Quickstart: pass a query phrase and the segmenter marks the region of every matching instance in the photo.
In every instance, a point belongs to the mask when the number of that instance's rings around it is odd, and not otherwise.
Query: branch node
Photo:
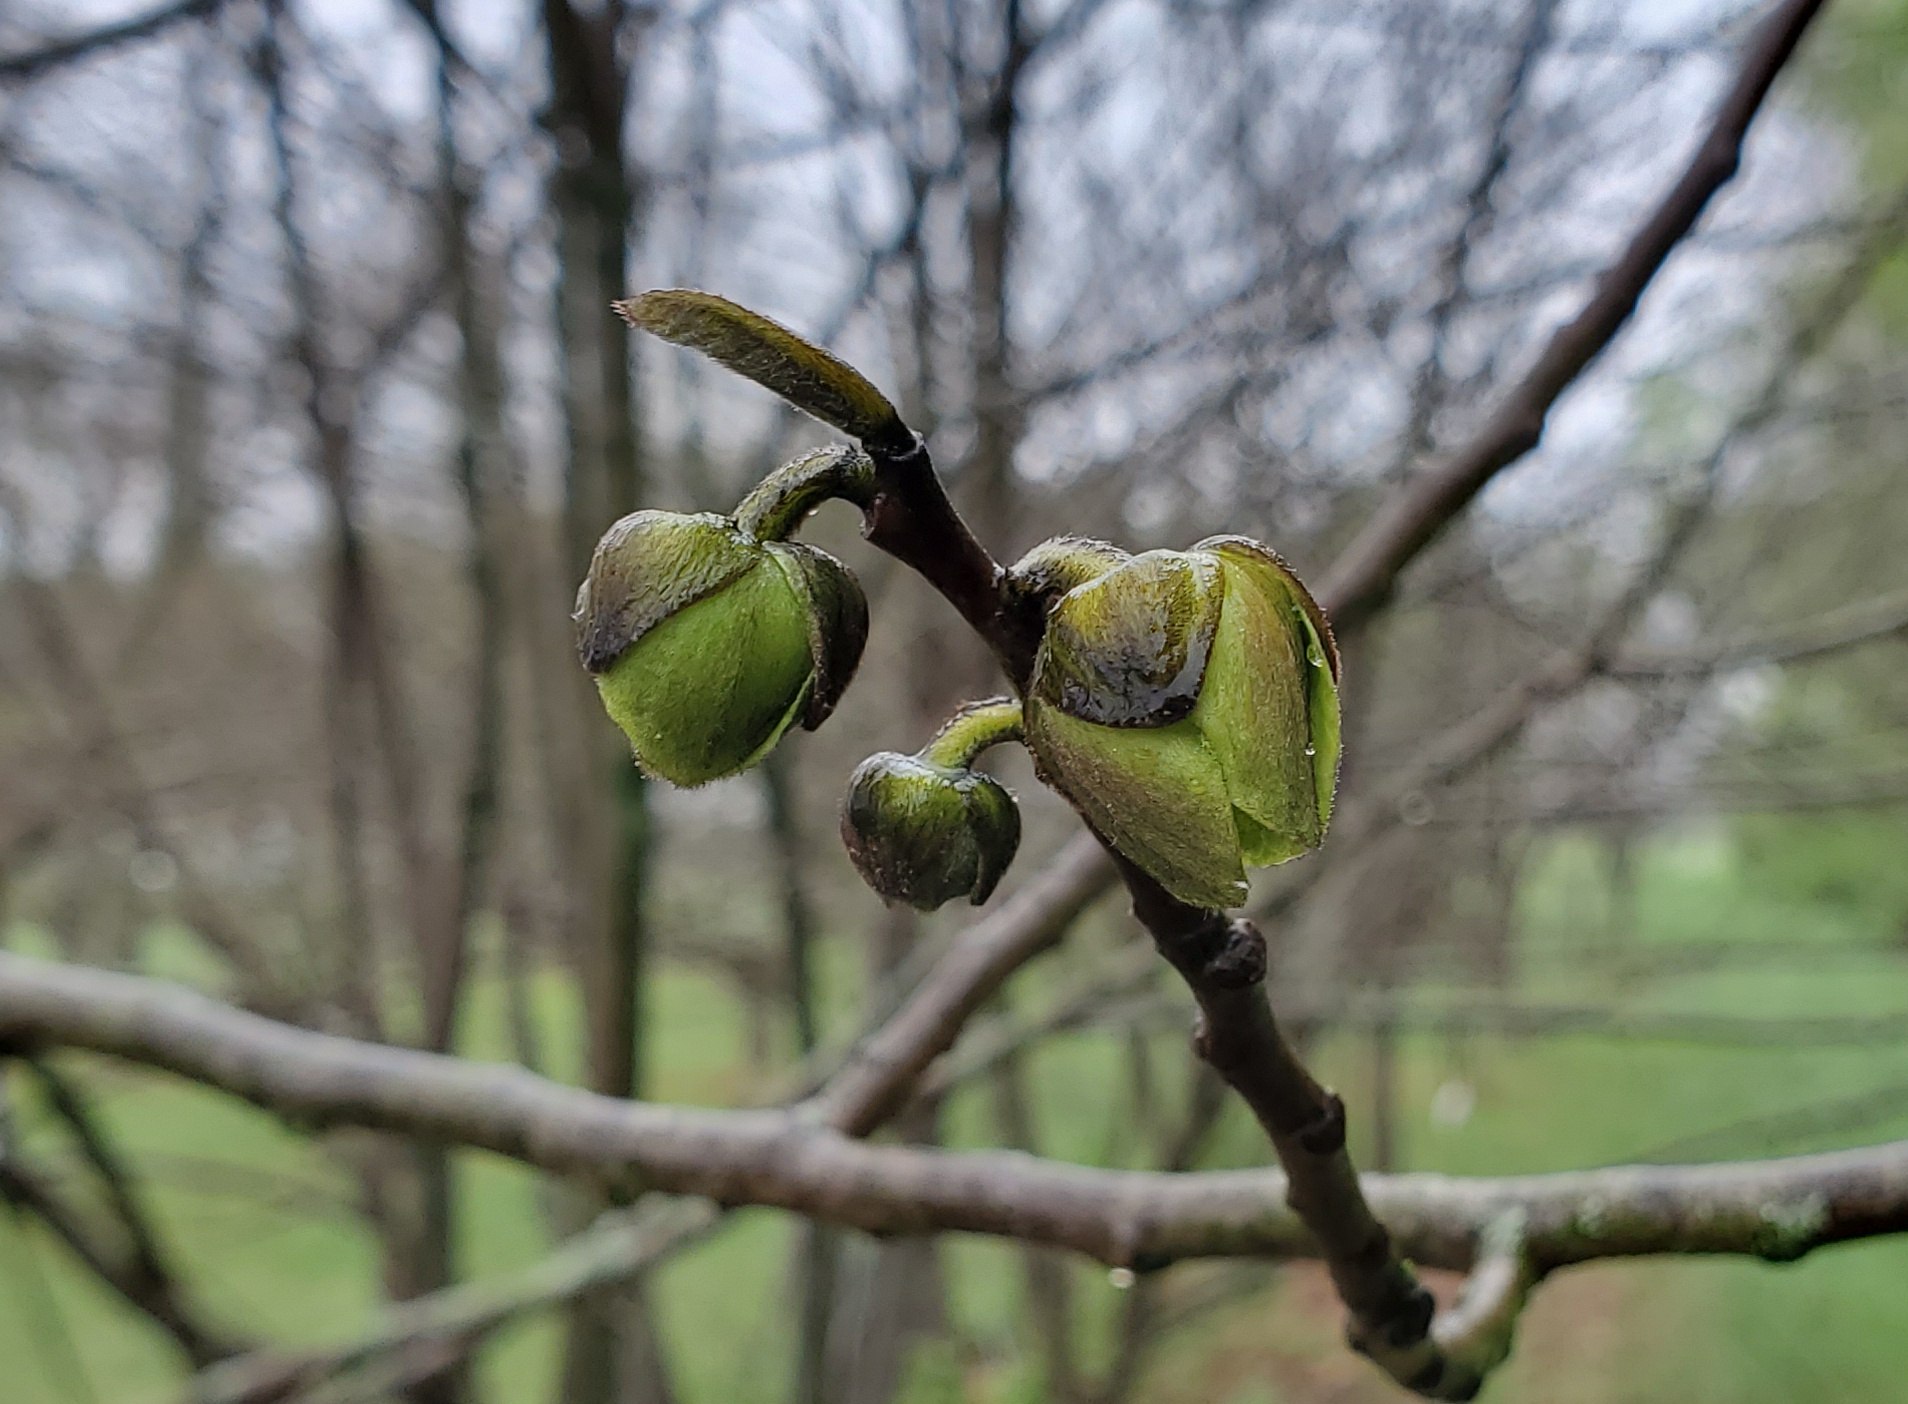
[[[1420,1283],[1414,1282],[1399,1311],[1386,1322],[1384,1327],[1388,1342],[1396,1348],[1404,1348],[1422,1341],[1430,1332],[1436,1311],[1436,1302],[1431,1292]]]
[[[1191,1049],[1198,1059],[1209,1066],[1213,1064],[1213,1055],[1212,1034],[1210,1024],[1203,1010],[1196,1012],[1190,1038]]]
[[[1346,1136],[1346,1116],[1343,1100],[1335,1091],[1324,1089],[1325,1106],[1316,1120],[1298,1133],[1296,1139],[1301,1148],[1313,1155],[1326,1156],[1336,1154],[1344,1148]]]
[[[880,468],[902,472],[928,471],[929,461],[925,438],[916,431],[904,447],[893,443],[864,441],[863,448]]]
[[[1230,990],[1242,990],[1258,984],[1265,978],[1267,967],[1267,949],[1265,939],[1255,926],[1241,918],[1227,923],[1223,945],[1206,962],[1206,977],[1219,988]]]

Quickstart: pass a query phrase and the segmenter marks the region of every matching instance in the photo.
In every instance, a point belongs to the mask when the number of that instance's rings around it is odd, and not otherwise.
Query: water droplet
[[[1317,667],[1324,666],[1325,658],[1318,644],[1313,644],[1308,647],[1307,656],[1308,662],[1313,666]]]
[[[1124,1291],[1133,1287],[1137,1280],[1136,1275],[1131,1268],[1122,1266],[1113,1268],[1109,1271],[1108,1277],[1109,1283],[1114,1289]]]
[[[1317,752],[1316,746],[1308,743],[1304,748],[1304,754],[1309,757],[1315,756]]]
[[[1431,1099],[1429,1113],[1433,1124],[1448,1130],[1456,1130],[1466,1125],[1476,1110],[1478,1099],[1475,1085],[1460,1079],[1449,1079],[1439,1085]]]

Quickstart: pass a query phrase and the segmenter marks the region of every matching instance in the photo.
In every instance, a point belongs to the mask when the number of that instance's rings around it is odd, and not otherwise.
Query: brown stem
[[[1344,1145],[1344,1106],[1312,1078],[1282,1036],[1263,993],[1264,940],[1251,925],[1180,904],[1144,873],[1119,860],[1138,917],[1193,992],[1200,1009],[1198,1052],[1242,1095],[1271,1139],[1291,1179],[1290,1201],[1324,1248],[1335,1284],[1352,1315],[1351,1338],[1399,1381],[1421,1392],[1436,1392],[1447,1371],[1444,1353],[1429,1334],[1435,1303],[1395,1254],[1363,1197]],[[1785,0],[1752,40],[1738,76],[1689,167],[1603,278],[1589,305],[1555,337],[1479,438],[1442,466],[1418,478],[1376,515],[1335,566],[1321,594],[1349,634],[1384,602],[1402,569],[1493,475],[1537,445],[1550,406],[1624,325],[1661,264],[1736,170],[1748,125],[1822,1]],[[877,496],[867,513],[867,539],[922,573],[989,645],[1017,690],[1025,692],[1040,631],[1038,605],[1007,590],[1001,569],[953,511],[918,439],[909,454],[877,456]]]
[[[1341,1101],[1314,1080],[1279,1032],[1263,989],[1264,940],[1251,925],[1176,901],[1151,877],[1115,853],[1137,917],[1192,991],[1201,1011],[1196,1050],[1251,1106],[1288,1173],[1290,1203],[1320,1244],[1339,1293],[1352,1315],[1351,1338],[1403,1383],[1415,1388],[1432,1387],[1443,1371],[1441,1356],[1428,1334],[1436,1304],[1391,1248],[1390,1241],[1366,1204],[1344,1145],[1344,1113]],[[917,438],[910,452],[897,456],[875,453],[877,492],[867,511],[865,534],[871,542],[922,573],[989,645],[1017,691],[1026,691],[1042,624],[1037,603],[1010,590],[1004,573],[955,512],[932,469],[925,443]]]
[[[990,648],[1016,690],[1025,691],[1044,623],[1036,603],[1020,598],[1006,588],[1006,574],[956,512],[932,466],[925,443],[917,436],[909,450],[898,454],[870,451],[876,466],[876,493],[865,514],[864,535],[869,542],[917,571],[946,598]]]

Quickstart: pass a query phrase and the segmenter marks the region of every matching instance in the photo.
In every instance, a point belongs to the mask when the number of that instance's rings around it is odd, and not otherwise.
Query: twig
[[[1678,1162],[1705,1158],[1748,1142],[1770,1149],[1809,1138],[1846,1135],[1873,1127],[1875,1123],[1908,1112],[1908,1083],[1896,1083],[1845,1097],[1826,1099],[1818,1096],[1804,1104],[1735,1121],[1651,1147],[1642,1159],[1652,1162]]]
[[[31,1318],[28,1334],[39,1342],[43,1358],[50,1362],[49,1373],[59,1376],[56,1387],[72,1404],[97,1404],[98,1396],[89,1379],[68,1320],[59,1305],[19,1210],[20,1202],[15,1196],[12,1182],[0,1187],[0,1196],[10,1213],[0,1217],[0,1223],[14,1231],[9,1235],[0,1232],[0,1244],[9,1240],[18,1247],[19,1260],[11,1266],[8,1274],[24,1301],[19,1315]]]
[[[79,1088],[42,1059],[29,1059],[27,1064],[40,1084],[51,1109],[67,1125],[106,1192],[106,1198],[127,1239],[131,1254],[123,1264],[112,1263],[101,1249],[84,1254],[90,1266],[133,1305],[166,1330],[195,1367],[203,1367],[245,1348],[200,1323],[188,1306],[133,1185],[131,1174],[101,1127]],[[69,1231],[55,1228],[79,1252],[76,1222]],[[30,1205],[47,1218],[49,1205],[42,1199]]]
[[[1617,678],[1647,680],[1696,677],[1753,665],[1781,665],[1809,661],[1886,639],[1908,636],[1908,596],[1898,593],[1834,610],[1774,635],[1727,640],[1703,651],[1678,654],[1622,654],[1603,665],[1604,675]]]
[[[1388,1031],[1442,1035],[1483,1035],[1507,1039],[1584,1038],[1730,1048],[1845,1048],[1908,1044],[1908,1018],[1888,1015],[1775,1018],[1696,1012],[1632,1010],[1595,1005],[1525,1004],[1478,997],[1420,1002],[1377,991],[1361,991],[1334,998],[1273,998],[1276,1014],[1297,1027],[1365,1032]],[[1183,1019],[1183,1003],[1162,992],[1119,1000],[1116,980],[1092,983],[1044,1015],[1024,1020],[1001,1020],[983,1027],[922,1078],[921,1094],[936,1095],[1046,1036],[1080,1026],[1164,1028]]]
[[[457,1284],[430,1295],[386,1307],[374,1325],[344,1346],[308,1351],[265,1351],[204,1371],[181,1398],[181,1404],[262,1404],[295,1396],[311,1402],[373,1399],[444,1369],[446,1354],[461,1357],[494,1330],[524,1314],[557,1305],[627,1278],[706,1233],[721,1217],[707,1201],[671,1199],[606,1213],[593,1225],[529,1267],[494,1280]]]
[[[44,1176],[12,1152],[0,1152],[0,1203],[34,1217],[92,1274],[167,1332],[196,1363],[202,1364],[177,1328],[179,1322],[146,1292],[135,1271],[96,1239],[73,1208],[64,1201]],[[30,1249],[22,1234],[23,1246]]]
[[[1031,1016],[1003,1015],[973,1029],[950,1053],[928,1068],[919,1081],[918,1094],[925,1097],[941,1096],[960,1083],[981,1074],[1049,1036],[1091,1023],[1098,1024],[1112,1021],[1122,999],[1151,985],[1158,973],[1157,956],[1148,946],[1140,944],[1124,949],[1051,1003],[1048,1009]]]
[[[1584,1036],[1632,1041],[1735,1047],[1859,1047],[1908,1043],[1908,1015],[1771,1018],[1714,1013],[1635,1010],[1590,1005],[1520,1004],[1493,998],[1419,1002],[1377,992],[1359,992],[1337,1000],[1274,1000],[1282,1016],[1309,1025],[1365,1030],[1385,1026],[1422,1033],[1491,1035],[1508,1038]]]
[[[1541,1275],[1529,1251],[1525,1213],[1513,1208],[1492,1222],[1482,1234],[1478,1260],[1466,1280],[1458,1302],[1435,1318],[1431,1333],[1444,1353],[1446,1367],[1432,1397],[1461,1400],[1475,1397],[1487,1377],[1509,1354],[1518,1318]]]
[[[209,15],[219,8],[225,0],[182,0],[142,15],[48,43],[36,49],[0,57],[0,82],[32,78],[48,71],[157,34],[182,21]]]

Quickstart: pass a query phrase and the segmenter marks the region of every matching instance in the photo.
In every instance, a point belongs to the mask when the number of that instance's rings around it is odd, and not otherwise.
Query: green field
[[[1908,1136],[1908,1095],[1865,1117],[1831,1114],[1864,1094],[1908,1087],[1908,1046],[1749,1049],[1574,1037],[1541,1041],[1412,1037],[1403,1044],[1400,1138],[1407,1167],[1477,1173],[1546,1170],[1660,1155],[1722,1159]],[[1559,1276],[1538,1295],[1517,1354],[1485,1398],[1539,1404],[1766,1404],[1812,1401],[1908,1402],[1908,1239],[1829,1250],[1793,1266],[1694,1261],[1602,1265]],[[118,1067],[79,1060],[116,1134],[139,1164],[171,1248],[215,1319],[276,1340],[310,1343],[345,1336],[372,1308],[378,1267],[342,1170],[291,1132],[226,1098]],[[1604,899],[1594,850],[1562,841],[1538,865],[1523,902],[1520,991],[1533,999],[1770,1016],[1884,1014],[1908,1009],[1908,951],[1870,920],[1824,905],[1778,903],[1747,891],[1729,845],[1712,838],[1658,844],[1643,867],[1639,930],[1624,955],[1640,970],[1665,952],[1737,951],[1722,967],[1632,978],[1584,962]],[[112,1302],[38,1233],[0,1217],[0,1402],[39,1404],[162,1399],[181,1376],[165,1342]],[[788,1353],[788,1222],[769,1212],[746,1212],[660,1274],[658,1290],[682,1396],[690,1404],[781,1404]],[[1230,1404],[1387,1397],[1335,1341],[1331,1311],[1306,1273],[1294,1272],[1170,1339],[1137,1397]],[[951,1302],[970,1349],[916,1361],[911,1400],[1038,1401],[1043,1392],[1018,1320],[1022,1279],[1014,1250],[966,1239],[950,1244]],[[656,992],[659,1095],[717,1105],[749,1088],[742,1009],[716,982],[671,968]],[[1118,1095],[1122,1054],[1113,1034],[1056,1039],[1030,1063],[1045,1152],[1090,1161],[1130,1141]],[[536,1178],[491,1156],[464,1155],[465,1271],[479,1277],[533,1260],[545,1242]],[[486,1400],[542,1402],[559,1338],[551,1320],[529,1320],[497,1337],[480,1356]],[[1102,1270],[1078,1267],[1082,1341],[1103,1354],[1117,1297]],[[1370,1082],[1364,1044],[1347,1036],[1320,1049],[1320,1063],[1357,1109]],[[1434,1126],[1428,1111],[1435,1088],[1459,1075],[1477,1089],[1477,1112],[1460,1128]],[[468,1050],[501,1055],[498,988],[484,984],[470,1012]],[[980,1145],[994,1138],[986,1099],[962,1094],[948,1116],[953,1141]],[[1263,1156],[1255,1131],[1235,1116],[1218,1136],[1213,1164],[1256,1164]],[[551,1042],[573,1022],[573,993],[551,975],[537,992]],[[1023,977],[1015,997],[1026,1008],[1065,980],[1066,955]],[[28,1148],[65,1166],[56,1134],[29,1110],[23,1130]],[[180,952],[160,940],[153,963],[176,970]]]

